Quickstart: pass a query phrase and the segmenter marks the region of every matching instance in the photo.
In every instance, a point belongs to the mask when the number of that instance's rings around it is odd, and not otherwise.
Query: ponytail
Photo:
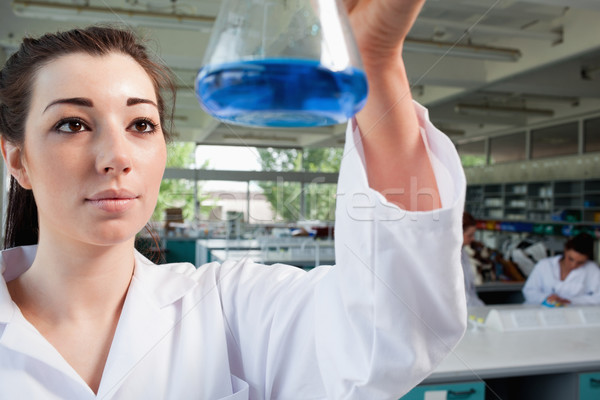
[[[6,214],[4,245],[4,249],[20,246],[30,245],[38,243],[38,233],[39,233],[37,208],[32,191],[24,189],[17,181],[14,177],[11,177]]]

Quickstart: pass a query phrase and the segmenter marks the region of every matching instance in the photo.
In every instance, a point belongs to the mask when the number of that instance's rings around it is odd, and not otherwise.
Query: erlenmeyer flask
[[[367,84],[359,54],[348,21],[346,10],[341,0],[223,0],[204,59],[203,67],[198,74],[195,84],[196,94],[205,110],[218,119],[235,124],[255,126],[303,127],[335,124],[345,121],[361,109],[366,100]]]

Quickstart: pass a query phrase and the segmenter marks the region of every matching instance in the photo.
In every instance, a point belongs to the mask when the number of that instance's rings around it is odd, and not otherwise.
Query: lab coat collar
[[[85,385],[83,381],[72,368],[58,353],[54,347],[42,337],[36,329],[22,315],[13,301],[8,291],[6,283],[16,278],[25,272],[33,263],[37,250],[37,245],[32,245],[8,249],[0,252],[0,271],[3,279],[0,279],[0,344],[5,347],[37,359],[61,371],[71,378]]]
[[[160,343],[168,337],[168,333],[179,324],[178,313],[168,306],[176,302],[196,286],[196,281],[181,271],[195,271],[193,265],[184,263],[164,265],[156,265],[136,251],[135,258],[135,268],[133,276],[114,337],[104,371],[98,393],[98,398],[108,398],[113,396],[129,374],[133,372],[140,361],[149,356]]]
[[[187,293],[196,285],[196,281],[183,272],[191,270],[195,272],[195,268],[190,264],[186,263],[181,263],[162,265],[157,265],[153,263],[141,254],[136,251],[135,256],[135,268],[133,277],[134,281],[139,281],[140,285],[140,289],[145,291],[149,300],[153,302],[158,308],[162,308],[175,302],[181,298]]]
[[[16,311],[16,307],[13,302],[8,291],[6,283],[14,279],[23,273],[32,265],[37,249],[37,245],[32,245],[13,248],[6,250],[0,251],[0,269],[3,279],[0,279],[0,323],[8,323],[12,318]]]
[[[111,398],[118,390],[128,375],[135,371],[137,365],[144,359],[151,356],[157,347],[180,322],[177,318],[179,314],[168,306],[178,300],[194,287],[194,282],[184,275],[169,271],[168,267],[153,264],[138,253],[136,256],[136,268],[134,272],[134,277],[130,285],[117,328],[115,333],[98,392],[98,398]]]
[[[156,265],[135,250],[135,268],[132,282],[139,286],[138,291],[145,293],[146,300],[158,308],[162,308],[176,302],[196,286],[196,281],[185,272],[196,270],[191,264],[182,263],[165,265]],[[33,263],[37,249],[37,245],[31,245],[0,251],[0,272],[4,278],[0,280],[0,324],[10,322],[17,309],[11,298],[7,288],[6,282],[11,281],[25,272]]]
[[[146,300],[158,308],[162,308],[175,302],[181,298],[196,285],[196,281],[184,272],[196,270],[191,264],[183,263],[164,265],[156,265],[135,250],[135,268],[132,282],[139,286],[138,291],[145,293]],[[18,311],[8,291],[6,283],[23,274],[33,263],[37,250],[37,245],[18,247],[0,251],[0,274],[4,277],[0,281],[0,324],[8,324],[13,318],[14,314]],[[3,332],[0,328],[0,337]]]
[[[191,264],[172,264],[167,266],[155,265],[136,251],[134,275],[127,294],[119,322],[113,340],[98,393],[98,398],[109,397],[116,392],[124,380],[135,368],[138,363],[150,354],[153,350],[179,322],[176,317],[178,313],[168,306],[180,299],[196,286],[196,281],[184,273],[196,270]],[[6,347],[39,360],[61,371],[74,380],[87,387],[85,383],[73,369],[18,311],[9,294],[5,282],[13,279],[27,270],[33,262],[38,246],[28,246],[0,252],[0,271],[5,279],[0,279],[0,343]]]
[[[157,307],[161,308],[173,303],[181,298],[194,287],[195,281],[190,277],[182,273],[174,272],[170,269],[184,267],[184,264],[172,264],[168,267],[154,264],[136,250],[135,255],[135,262],[134,279],[139,281],[149,300],[154,303]],[[11,320],[16,308],[7,289],[6,282],[11,281],[25,272],[32,264],[37,251],[37,245],[32,245],[8,249],[0,252],[0,273],[4,277],[0,281],[0,323],[7,323]],[[194,269],[190,264],[187,269]]]

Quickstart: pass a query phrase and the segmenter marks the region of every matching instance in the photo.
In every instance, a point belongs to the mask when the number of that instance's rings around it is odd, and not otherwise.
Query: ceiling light
[[[455,107],[455,112],[476,115],[496,115],[509,116],[517,114],[528,116],[541,116],[550,117],[554,115],[554,111],[550,109],[538,109],[514,107],[481,105],[467,104],[457,104]]]
[[[512,38],[519,37],[529,39],[546,40],[552,43],[558,43],[563,41],[563,33],[561,28],[554,29],[549,32],[539,32],[523,29],[525,28],[517,29],[503,26],[487,25],[480,23],[473,25],[471,23],[462,21],[453,21],[443,18],[430,18],[420,15],[415,23],[419,25],[425,25],[437,28],[443,27],[451,29],[457,32],[472,32],[492,34],[498,36],[506,36]]]
[[[446,126],[444,126],[441,124],[434,123],[435,126],[446,135],[449,136],[455,137],[459,136],[463,136],[467,133],[464,130],[451,128]]]
[[[240,134],[242,135],[234,134],[224,134],[223,137],[225,139],[232,139],[244,141],[264,141],[273,142],[280,141],[297,143],[297,137],[289,137],[267,136],[256,135],[251,133],[249,134]]]
[[[214,16],[154,12],[154,11],[84,5],[75,5],[57,2],[48,2],[37,0],[14,0],[12,4],[13,12],[18,16],[34,18],[41,18],[62,21],[71,21],[75,16],[79,20],[94,22],[105,21],[116,21],[135,26],[139,25],[143,26],[199,30],[207,33],[211,30],[215,20]],[[407,38],[404,45],[405,50],[412,52],[445,55],[460,57],[501,61],[517,61],[521,56],[519,49],[502,48],[476,45],[468,45]]]
[[[538,94],[519,92],[513,92],[491,91],[482,90],[475,93],[477,95],[486,96],[484,97],[499,99],[495,101],[504,101],[512,99],[528,100],[542,102],[549,102],[566,103],[572,106],[578,106],[580,101],[578,97],[547,94]]]
[[[75,17],[80,21],[98,22],[102,21],[121,22],[128,25],[158,27],[181,29],[189,29],[203,31],[211,31],[215,18],[210,16],[171,13],[171,14],[142,10],[92,6],[86,5],[76,5],[54,2],[19,0],[14,0],[12,5],[13,11],[16,15],[24,17],[49,19],[59,21],[73,21]]]
[[[521,56],[521,52],[517,49],[485,46],[481,45],[459,44],[447,42],[441,42],[426,40],[407,38],[404,44],[404,50],[411,52],[452,56],[457,57],[480,59],[498,61],[517,61]]]

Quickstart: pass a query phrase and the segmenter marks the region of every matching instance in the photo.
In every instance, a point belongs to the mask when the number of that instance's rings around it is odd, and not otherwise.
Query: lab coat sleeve
[[[319,267],[307,273],[296,268],[249,265],[237,267],[230,263],[222,265],[219,286],[230,335],[230,358],[234,374],[250,383],[252,399],[397,399],[426,377],[455,346],[463,335],[466,323],[466,307],[461,263],[462,217],[466,184],[459,158],[451,141],[430,123],[425,109],[415,104],[442,200],[442,208],[428,212],[408,212],[386,201],[383,195],[369,188],[358,126],[353,122],[349,124],[339,180],[336,209],[335,242],[336,266]],[[415,195],[430,196],[426,191]]]
[[[463,334],[466,316],[463,274],[461,265],[462,217],[464,203],[465,179],[459,158],[450,140],[429,122],[426,109],[416,104],[422,133],[433,166],[443,208],[429,212],[408,212],[386,201],[382,195],[368,186],[359,129],[349,129],[339,180],[336,216],[336,267],[320,281],[315,290],[317,308],[316,319],[316,341],[319,366],[327,385],[329,399],[384,399],[402,395],[428,375],[433,369],[455,346]],[[424,192],[414,195],[427,196],[431,194]]]
[[[581,295],[575,296],[569,299],[573,305],[596,305],[600,304],[600,268],[596,263],[590,262],[585,266],[586,270],[586,274],[584,283],[584,287]]]
[[[571,299],[570,300],[572,305],[596,305],[600,304],[600,292],[596,290],[595,292],[590,293],[583,295],[577,296]]]
[[[522,291],[526,304],[541,304],[550,293],[551,288],[546,288],[544,282],[544,272],[550,268],[549,259],[541,259],[534,267],[527,279],[522,289]]]

